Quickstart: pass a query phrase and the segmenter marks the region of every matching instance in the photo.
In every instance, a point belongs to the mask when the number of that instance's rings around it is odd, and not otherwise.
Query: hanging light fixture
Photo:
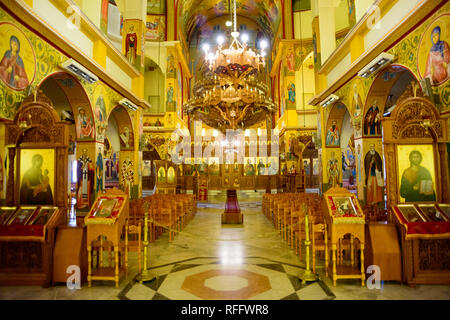
[[[205,43],[202,48],[207,69],[201,80],[194,84],[193,96],[185,106],[186,113],[191,114],[195,113],[211,126],[224,130],[228,128],[234,129],[243,128],[265,119],[266,112],[274,112],[275,106],[268,95],[269,89],[264,78],[265,66],[265,49],[269,47],[266,40],[261,41],[259,54],[248,46],[249,37],[244,33],[239,41],[240,34],[237,30],[236,0],[233,0],[233,30],[231,34],[231,39],[228,40],[229,46],[225,48],[223,46],[227,39],[222,35],[217,36],[217,50],[213,52],[209,44]]]
[[[225,38],[220,34],[217,39],[218,47],[215,53],[209,52],[209,48],[208,44],[204,49],[205,53],[205,60],[207,61],[209,68],[212,72],[216,72],[217,69],[224,66],[232,64],[237,64],[241,66],[247,66],[247,68],[251,67],[255,69],[258,69],[265,66],[265,50],[267,46],[267,42],[263,41],[264,45],[261,48],[261,53],[259,54],[247,46],[247,44],[249,39],[248,34],[243,33],[241,37],[242,43],[239,40],[240,33],[237,30],[236,0],[233,0],[233,30],[231,33],[231,40],[228,48],[222,48]]]

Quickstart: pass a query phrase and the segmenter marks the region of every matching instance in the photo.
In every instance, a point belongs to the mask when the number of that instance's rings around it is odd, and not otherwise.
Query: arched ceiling
[[[229,7],[233,8],[233,0],[179,0],[179,13],[181,30],[189,43],[192,36],[197,29],[201,27],[210,20],[221,16],[230,14]],[[281,20],[281,0],[236,0],[237,13],[238,17],[238,25],[239,23],[239,16],[244,16],[254,20],[265,34],[271,38],[276,34]]]

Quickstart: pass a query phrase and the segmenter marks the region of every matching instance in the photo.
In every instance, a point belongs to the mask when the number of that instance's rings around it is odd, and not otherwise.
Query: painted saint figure
[[[365,135],[381,135],[381,115],[376,99],[374,102],[367,112],[365,117],[364,132]]]
[[[219,166],[214,159],[213,161],[212,159],[212,163],[209,166],[209,171],[211,175],[218,176],[220,174],[220,170]]]
[[[80,107],[78,110],[78,123],[77,123],[79,131],[79,137],[82,138],[93,138],[94,131],[94,127],[89,116],[86,115],[86,112],[84,108]]]
[[[365,183],[367,187],[366,202],[369,204],[375,204],[383,201],[383,190],[384,182],[382,168],[382,160],[379,154],[375,149],[375,145],[372,143],[369,151],[366,155],[364,160],[365,174]]]
[[[129,195],[131,198],[131,187],[133,186],[134,182],[134,180],[133,161],[128,158],[122,162],[122,167],[121,171],[122,175],[122,183],[125,193]]]
[[[92,161],[87,154],[87,149],[83,149],[83,153],[78,160],[77,169],[77,207],[80,208],[86,205],[82,199],[87,198],[87,205],[90,206],[92,202],[91,195],[93,188],[93,170]]]
[[[99,96],[96,101],[95,108],[96,127],[97,127],[96,133],[98,141],[99,140],[103,140],[105,136],[107,123],[106,120],[106,106],[104,100],[102,96]]]
[[[125,126],[122,133],[120,134],[121,144],[124,148],[130,148],[130,144],[129,146],[130,140],[130,132],[129,128]]]
[[[42,167],[44,159],[41,154],[35,154],[32,158],[32,164],[31,168],[26,171],[23,177],[22,182],[20,189],[20,200],[21,204],[36,204],[49,205],[53,204],[53,197],[51,188],[49,184],[48,171],[49,170],[45,170],[45,176],[42,172]]]
[[[327,133],[326,140],[326,145],[331,146],[339,146],[340,144],[340,134],[339,129],[338,129],[336,120],[334,120],[333,119],[332,124]]]
[[[269,175],[273,175],[278,174],[279,168],[278,158],[274,158],[272,163],[270,160],[267,165],[267,170]]]
[[[170,86],[167,91],[167,102],[169,106],[170,104],[174,102],[173,101],[174,90],[172,86]]]
[[[136,61],[137,49],[137,36],[133,25],[130,25],[129,31],[126,36],[125,42],[126,46],[126,50],[125,55],[129,61],[132,65],[135,65]]]
[[[100,147],[98,150],[99,151],[97,156],[96,165],[96,193],[100,192],[98,191],[103,191],[103,158]]]
[[[359,116],[361,112],[361,105],[359,103],[359,97],[357,88],[357,84],[355,82],[354,87],[354,98],[353,96],[355,106],[354,115],[355,117],[359,117]]]
[[[328,161],[327,165],[328,179],[329,180],[328,184],[328,188],[334,187],[338,185],[339,183],[339,165],[338,161],[335,157],[335,153],[333,152],[332,151],[331,156],[331,157]]]
[[[425,69],[424,78],[430,78],[431,84],[434,85],[439,85],[445,82],[450,76],[450,48],[447,42],[440,39],[441,35],[441,29],[438,25],[432,30],[431,36],[432,46],[428,55]]]
[[[294,51],[293,47],[289,47],[288,50],[289,51],[286,55],[286,62],[287,68],[289,72],[295,72],[295,58]]]
[[[5,83],[14,88],[18,89],[22,89],[28,86],[29,82],[25,69],[24,63],[22,59],[19,54],[20,52],[20,43],[19,39],[15,36],[10,36],[10,49],[5,52],[3,57],[0,63],[0,77]]]
[[[290,82],[288,86],[288,99],[290,103],[295,104],[295,95],[296,95],[295,91],[295,87],[294,83]]]
[[[259,159],[259,162],[257,166],[257,170],[259,175],[264,175],[265,173],[265,166],[263,162],[262,163],[262,159]]]
[[[435,201],[436,197],[433,185],[432,177],[429,170],[419,165],[423,159],[422,155],[419,151],[415,150],[410,152],[409,156],[410,166],[409,168],[405,169],[402,175],[400,189],[400,195],[404,198],[406,202]]]

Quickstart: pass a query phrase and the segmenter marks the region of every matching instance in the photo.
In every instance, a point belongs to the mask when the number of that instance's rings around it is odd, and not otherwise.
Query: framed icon
[[[18,225],[16,224],[24,225],[28,222],[30,218],[34,215],[38,208],[39,207],[23,206],[22,206],[12,215],[7,224],[10,225]]]
[[[17,207],[0,207],[0,225],[6,225],[11,216],[14,214],[17,209]]]
[[[423,214],[429,221],[436,222],[444,222],[448,221],[448,219],[446,215],[434,204],[420,204],[418,206],[420,210]]]
[[[408,223],[415,222],[426,222],[427,220],[416,208],[414,205],[410,204],[406,204],[404,205],[398,205],[397,207],[407,221]]]
[[[44,206],[46,207],[41,207],[39,211],[33,216],[32,216],[27,224],[30,225],[45,225],[48,223],[55,213],[59,208],[58,207],[54,207],[48,206],[50,207]]]

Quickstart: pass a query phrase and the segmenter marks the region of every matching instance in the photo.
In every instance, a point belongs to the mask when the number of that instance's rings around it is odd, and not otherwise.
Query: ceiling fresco
[[[179,10],[180,24],[182,33],[186,35],[186,40],[189,42],[196,30],[206,24],[210,20],[225,15],[229,15],[229,6],[233,7],[233,0],[179,0]],[[244,16],[254,20],[265,34],[271,38],[276,34],[281,20],[281,0],[236,0],[238,20],[239,25],[239,16]]]

